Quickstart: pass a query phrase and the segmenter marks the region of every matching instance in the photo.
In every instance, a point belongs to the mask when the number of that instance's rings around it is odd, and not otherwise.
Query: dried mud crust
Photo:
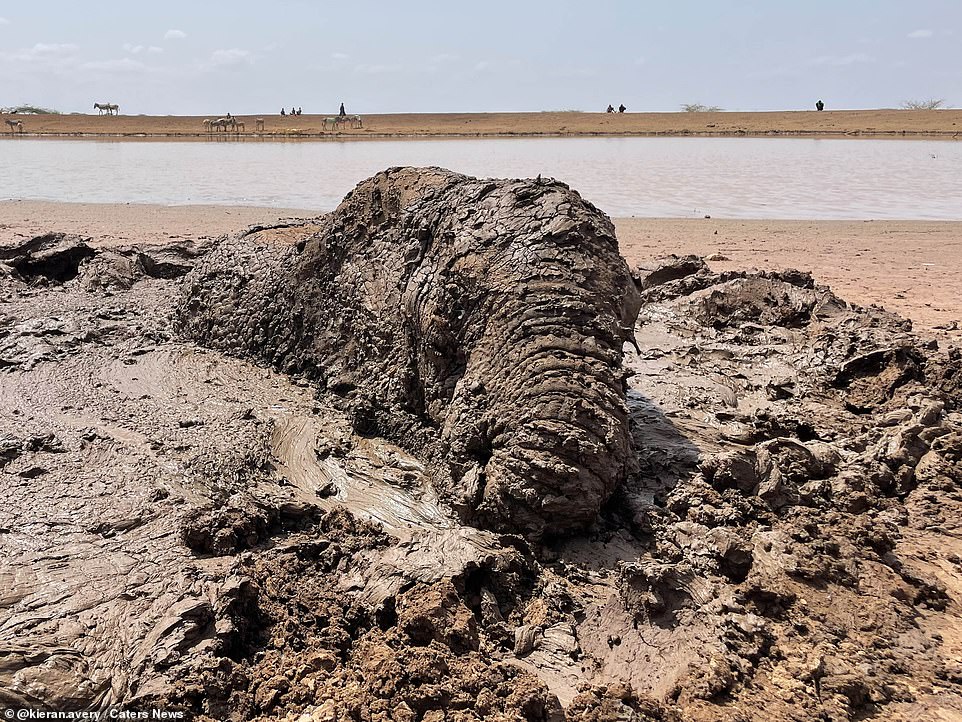
[[[712,273],[700,258],[669,258],[637,272],[643,300],[636,337],[642,352],[628,363],[634,372],[629,397],[641,467],[610,505],[612,535],[649,539],[646,555],[622,565],[622,600],[632,612],[632,652],[677,654],[672,645],[649,644],[669,628],[675,637],[685,629],[713,635],[683,676],[665,680],[663,690],[694,718],[761,718],[746,712],[753,699],[773,719],[898,719],[960,712],[958,643],[945,644],[942,629],[958,629],[957,571],[945,573],[957,555],[959,524],[929,506],[934,498],[958,513],[962,475],[962,397],[958,390],[959,352],[912,336],[909,322],[877,308],[855,309],[801,273]],[[921,528],[932,534],[924,543],[913,530]]]
[[[138,254],[192,267],[206,250],[199,246],[100,249],[96,239],[61,237],[40,239],[3,254],[0,291],[0,704],[57,710],[174,707],[208,719],[361,720],[890,720],[951,719],[962,712],[962,518],[959,353],[913,335],[907,322],[879,309],[854,309],[802,273],[713,273],[700,258],[662,259],[633,274],[641,303],[625,396],[632,442],[631,470],[586,530],[537,541],[468,526],[433,490],[431,465],[358,424],[342,392],[183,342],[170,332],[183,280],[149,273]],[[297,243],[331,221],[324,218],[260,232],[280,247]],[[24,274],[22,268],[58,269],[79,254],[75,273]]]
[[[210,347],[261,359],[286,372],[301,373],[344,399],[359,433],[400,441],[431,465],[437,487],[470,522],[534,537],[584,528],[626,476],[631,458],[621,365],[623,344],[629,339],[638,306],[637,294],[608,218],[560,182],[478,180],[439,169],[394,168],[363,182],[304,239],[289,247],[269,242],[270,228],[241,234],[220,245],[190,277],[177,315],[183,332]]]

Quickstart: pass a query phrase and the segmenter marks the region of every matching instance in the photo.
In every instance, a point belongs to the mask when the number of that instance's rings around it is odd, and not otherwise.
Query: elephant
[[[609,218],[563,183],[551,179],[481,180],[438,168],[390,168],[358,184],[332,213],[311,220],[250,229],[225,240],[187,277],[177,312],[177,326],[184,335],[215,349],[255,358],[282,371],[307,378],[349,410],[356,432],[394,441],[425,461],[436,489],[466,523],[536,539],[581,530],[595,521],[601,507],[629,472],[633,460],[622,363],[624,344],[632,341],[641,298],[619,248]]]

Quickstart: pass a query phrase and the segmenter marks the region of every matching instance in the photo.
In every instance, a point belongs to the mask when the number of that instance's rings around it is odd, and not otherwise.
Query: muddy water
[[[553,176],[568,183],[612,216],[760,218],[962,220],[962,142],[915,140],[636,138],[526,139],[335,142],[263,142],[254,139],[226,142],[124,142],[0,139],[0,198],[81,202],[187,204],[238,204],[330,210],[359,181],[386,167],[401,165],[438,165],[476,176],[514,177]]]

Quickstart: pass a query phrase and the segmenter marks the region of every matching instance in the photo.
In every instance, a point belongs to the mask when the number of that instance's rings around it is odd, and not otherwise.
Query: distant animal
[[[107,103],[96,103],[96,101],[93,105],[94,108],[98,110],[101,115],[105,113],[108,115],[119,114],[119,105],[115,104]]]
[[[18,132],[23,134],[23,125],[22,121],[18,120],[5,119],[5,123],[9,126],[11,133]]]
[[[255,121],[255,130],[262,132],[264,131],[264,118],[256,118]]]
[[[329,129],[333,131],[337,129],[339,122],[339,117],[326,117],[323,121],[323,127],[325,131]]]
[[[208,122],[211,130],[221,130],[226,131],[229,125],[230,125],[230,121],[226,118],[219,118]]]
[[[204,119],[203,122],[204,127],[205,125],[205,129],[209,134],[212,130],[212,121],[209,119]]]
[[[238,121],[232,118],[233,122],[233,128],[235,133],[245,132],[245,123],[242,121]]]
[[[360,115],[352,115],[348,117],[352,128],[362,128],[363,126],[362,119]]]

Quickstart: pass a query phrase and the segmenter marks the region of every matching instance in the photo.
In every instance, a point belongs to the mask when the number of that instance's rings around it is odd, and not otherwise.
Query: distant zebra
[[[348,117],[348,121],[349,119],[352,128],[358,129],[363,127],[361,115],[352,115]]]
[[[107,103],[96,103],[96,101],[93,105],[94,108],[98,110],[100,115],[103,115],[105,113],[108,115],[115,114],[119,114],[119,105],[115,104]]]
[[[23,123],[19,120],[5,119],[5,123],[9,126],[11,134],[15,132],[15,128],[18,133],[23,133]]]
[[[256,118],[255,121],[255,130],[260,132],[264,132],[264,118]]]

